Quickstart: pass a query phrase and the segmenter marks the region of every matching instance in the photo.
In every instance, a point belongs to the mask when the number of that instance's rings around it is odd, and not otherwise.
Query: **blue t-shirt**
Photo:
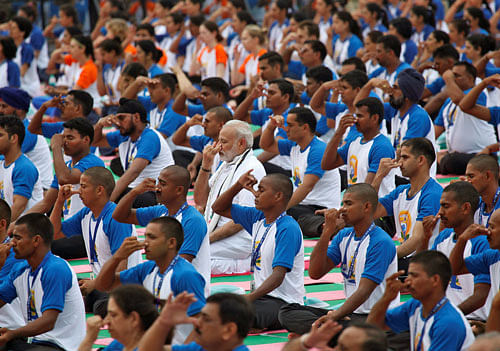
[[[98,157],[91,153],[89,153],[81,159],[73,166],[72,164],[72,160],[66,161],[66,166],[70,169],[78,169],[82,173],[88,169],[94,167],[105,167],[104,162]],[[56,174],[55,174],[52,182],[50,188],[59,189],[59,184],[58,179]]]
[[[409,64],[405,62],[401,62],[401,63],[396,69],[396,74],[395,78],[397,79],[397,77],[399,74],[399,73],[408,68],[412,68]],[[377,77],[383,73],[386,72],[386,68],[384,67],[380,67],[374,71],[369,75],[369,79]]]
[[[204,292],[205,281],[203,278],[190,263],[180,256],[171,271],[170,284],[170,291],[176,296],[185,291],[194,294],[197,300],[190,305],[187,312],[190,317],[200,312],[206,302]],[[120,272],[120,282],[123,284],[139,284],[144,286],[153,293],[152,289],[156,290],[158,286],[154,286],[151,290],[152,285],[145,283],[146,280],[151,278],[151,275],[157,275],[157,267],[155,261],[146,261],[136,266]],[[167,287],[164,283],[161,287]]]
[[[32,198],[33,191],[37,182],[39,178],[39,174],[37,169],[32,162],[28,159],[26,155],[22,154],[14,163],[14,167],[11,174],[12,175],[11,180],[13,188],[13,195],[19,195],[24,197],[28,199]],[[5,198],[4,193],[4,187],[7,185],[4,183],[1,188],[0,193],[0,198]],[[4,163],[1,167],[5,167]],[[4,162],[3,157],[1,162]]]
[[[401,123],[406,118],[408,118],[408,125],[405,136],[400,136],[403,141],[406,140],[419,137],[426,137],[431,129],[432,127],[432,123],[426,110],[417,104],[413,104],[408,110],[404,116],[399,116]],[[394,109],[389,103],[384,103],[384,118],[389,121],[396,117],[398,110]],[[395,144],[397,142],[396,137],[394,140]],[[396,133],[396,131],[392,131],[392,133]]]
[[[28,127],[29,123],[28,119],[24,118],[23,123],[25,127],[25,135],[21,148],[22,153],[26,154],[34,149],[37,143],[38,139],[38,135],[34,134],[28,131]]]
[[[434,124],[437,126],[445,127],[443,114],[444,110],[448,104],[452,103],[452,102],[451,98],[447,98],[441,108],[438,114],[438,115],[434,121]],[[486,106],[487,98],[485,93],[483,92],[482,91],[478,98],[476,104],[483,106]],[[450,127],[454,124],[454,120],[449,120],[448,126]],[[468,94],[472,88],[464,91],[464,94]]]
[[[194,136],[190,137],[189,141],[191,148],[199,152],[203,152],[204,147],[208,144],[209,144],[213,143],[213,139],[209,137],[204,135],[199,135],[201,136]]]
[[[438,93],[442,90],[445,85],[445,83],[442,77],[439,77],[436,79],[431,83],[427,85],[426,86],[427,89],[434,95]]]
[[[493,249],[489,249],[481,253],[465,258],[465,265],[468,271],[474,275],[479,274],[490,274],[490,266],[500,261],[500,251]]]
[[[143,132],[140,137],[137,141],[135,145],[137,152],[134,159],[141,158],[148,160],[150,163],[157,157],[160,151],[161,147],[160,141],[157,134],[150,128],[146,128]],[[119,131],[114,131],[106,134],[106,138],[108,142],[111,147],[118,147],[121,143],[126,142],[130,137],[121,135]]]
[[[6,61],[0,62],[1,63],[5,62],[7,66],[6,71],[7,77],[7,81],[8,85],[6,86],[12,87],[19,88],[21,83],[20,74],[20,69],[18,65],[14,61],[10,60],[4,60]]]
[[[45,43],[45,38],[42,31],[38,26],[34,24],[31,33],[29,37],[29,42],[35,51],[40,51]]]
[[[41,126],[42,134],[44,137],[48,138],[52,138],[53,135],[62,133],[64,130],[64,122],[42,122]]]
[[[413,40],[409,39],[405,42],[405,50],[403,54],[404,60],[406,63],[411,64],[413,61],[418,52],[418,50],[417,46]]]
[[[182,213],[181,224],[184,231],[184,240],[178,254],[188,254],[196,257],[207,233],[207,224],[202,214],[192,206],[188,206]],[[139,225],[146,226],[152,219],[157,217],[168,216],[168,209],[162,204],[153,206],[138,208],[136,211],[136,215]]]
[[[21,65],[28,64],[30,66],[34,59],[35,59],[33,47],[28,43],[24,41],[21,44]]]
[[[304,175],[311,174],[315,175],[320,178],[324,175],[325,171],[321,167],[321,161],[326,148],[326,144],[322,141],[315,137],[305,149],[300,152],[304,152],[309,149],[307,160],[307,164],[306,169]],[[293,147],[297,146],[299,145],[295,142],[287,139],[278,140],[278,150],[281,155],[290,156]]]
[[[153,78],[164,73],[162,69],[156,64],[152,64],[148,71],[148,74],[149,78]]]
[[[345,112],[348,108],[346,104],[341,103],[337,103],[327,102],[326,101],[325,106],[326,118],[336,120],[337,116],[341,113]],[[357,130],[357,129],[355,125],[351,127],[348,130],[347,136],[345,137],[344,142],[352,141],[353,140],[358,137],[363,135]]]
[[[156,129],[160,132],[168,137],[174,134],[176,130],[186,122],[186,117],[175,112],[172,109],[173,100],[170,100],[165,107],[161,112],[162,118],[160,125]],[[148,121],[150,121],[151,112],[158,106],[152,102],[150,96],[138,96],[138,99],[143,105],[146,109],[148,113]]]
[[[490,107],[488,108],[490,112],[491,118],[489,123],[495,126],[498,126],[496,125],[500,124],[500,107],[496,106],[492,107]]]

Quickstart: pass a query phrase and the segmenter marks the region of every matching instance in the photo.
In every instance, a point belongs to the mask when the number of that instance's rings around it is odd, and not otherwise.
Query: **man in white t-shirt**
[[[116,201],[147,177],[156,179],[163,168],[174,163],[171,151],[164,137],[157,131],[148,127],[147,113],[144,107],[136,100],[121,98],[117,114],[101,118],[95,126],[93,145],[103,147],[118,147],[122,167],[125,172],[117,182],[109,200]],[[148,192],[136,198],[134,208],[156,205],[155,192]],[[119,130],[104,135],[102,128],[116,124]]]
[[[0,244],[0,264],[3,266],[12,246],[16,258],[22,261],[14,265],[7,279],[2,280],[0,284],[0,305],[13,302],[18,297],[20,301],[20,313],[27,325],[16,329],[3,329],[0,338],[0,346],[6,346],[10,350],[29,350],[44,346],[51,350],[59,350],[76,351],[85,334],[85,311],[76,275],[67,262],[51,253],[50,248],[54,231],[49,219],[45,215],[32,213],[19,218],[16,222],[11,242],[7,244]],[[26,338],[32,338],[31,343],[27,343]]]
[[[212,205],[216,198],[237,181],[241,175],[252,169],[257,180],[261,179],[265,174],[264,168],[254,155],[252,151],[253,139],[251,128],[246,122],[233,120],[226,123],[220,132],[218,142],[213,145],[207,145],[203,151],[203,158],[200,171],[195,184],[194,195],[196,204],[204,209],[205,219],[207,223],[211,246],[212,274],[247,272],[250,268],[251,238],[248,232],[228,218],[217,214],[212,209]],[[245,206],[252,206],[254,202],[254,195],[247,190],[243,190],[234,199],[234,203]],[[214,158],[218,153],[222,162],[212,175],[212,169]]]
[[[324,171],[321,167],[321,161],[327,144],[315,136],[316,118],[310,109],[302,107],[296,107],[289,111],[286,124],[283,116],[272,116],[268,125],[263,131],[259,145],[266,151],[283,155],[290,156],[292,167],[292,175],[294,186],[294,193],[288,205],[288,213],[298,221],[305,236],[319,236],[325,218],[315,215],[315,211],[327,208],[340,208],[340,176],[338,170]],[[275,128],[282,128],[286,131],[288,139],[275,139]]]

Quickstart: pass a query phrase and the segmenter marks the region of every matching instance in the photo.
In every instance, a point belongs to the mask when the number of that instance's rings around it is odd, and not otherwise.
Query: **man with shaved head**
[[[319,318],[328,314],[328,318],[345,323],[344,317],[348,317],[353,321],[363,321],[376,301],[383,295],[385,284],[385,279],[396,272],[397,268],[396,248],[389,235],[382,229],[373,223],[374,215],[378,202],[377,192],[371,185],[364,183],[358,183],[347,188],[343,198],[343,205],[340,210],[332,209],[321,211],[325,216],[325,223],[322,234],[311,255],[309,270],[310,278],[319,279],[340,263],[344,281],[346,300],[344,304],[336,310],[331,311],[314,307],[295,304],[286,305],[280,310],[279,319],[285,329],[298,334],[305,334],[311,329],[311,325]],[[329,246],[329,240],[334,237]]]
[[[172,165],[165,168],[161,171],[157,181],[151,178],[145,179],[122,198],[117,205],[113,213],[113,218],[120,222],[146,226],[154,217],[169,216],[176,218],[182,225],[184,232],[184,241],[179,251],[180,256],[193,263],[193,265],[204,278],[206,283],[205,287],[207,294],[210,284],[210,250],[206,223],[203,216],[193,207],[188,204],[186,199],[191,180],[189,172],[184,168],[176,165]],[[148,191],[156,192],[157,205],[135,209],[131,208],[136,197]]]
[[[251,273],[253,273],[250,294],[244,295],[253,305],[255,309],[254,329],[280,329],[281,325],[278,319],[278,313],[281,307],[289,303],[302,304],[305,293],[304,286],[304,253],[302,237],[302,233],[298,224],[291,216],[286,215],[287,206],[293,193],[293,185],[289,178],[279,173],[270,174],[262,178],[260,182],[252,175],[253,170],[249,170],[240,177],[237,182],[230,187],[215,200],[212,206],[213,211],[220,215],[231,219],[236,223],[242,225],[245,230],[252,235]],[[255,195],[255,207],[243,206],[233,204],[233,200],[244,188]],[[258,182],[258,191],[253,189]]]

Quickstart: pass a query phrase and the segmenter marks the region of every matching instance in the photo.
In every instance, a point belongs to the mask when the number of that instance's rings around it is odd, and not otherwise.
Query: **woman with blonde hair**
[[[259,57],[266,53],[267,35],[266,31],[256,25],[247,25],[243,31],[241,37],[242,44],[249,53],[240,67],[233,67],[231,74],[231,84],[234,86],[244,82],[246,86],[250,86],[251,77],[257,75],[259,71],[258,65]],[[235,62],[239,61],[235,56]]]

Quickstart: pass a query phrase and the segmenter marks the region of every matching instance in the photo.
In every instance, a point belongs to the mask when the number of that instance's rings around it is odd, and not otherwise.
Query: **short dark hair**
[[[37,11],[36,6],[34,6],[30,4],[24,4],[18,9],[22,11],[23,11],[31,22],[34,23],[37,18]]]
[[[402,36],[403,38],[407,40],[411,38],[412,32],[413,32],[412,25],[409,19],[405,17],[398,17],[396,18],[395,18],[390,21],[390,25],[392,25],[398,34]]]
[[[117,114],[122,113],[121,111],[127,111],[123,113],[139,114],[140,118],[140,121],[145,124],[149,123],[146,110],[142,104],[137,100],[124,98],[122,97],[119,101],[119,105],[120,105],[118,109]]]
[[[95,186],[103,186],[106,192],[107,196],[111,196],[115,186],[115,181],[113,175],[110,170],[104,167],[97,166],[95,167],[91,167],[84,171],[82,175],[84,175],[90,178],[90,182]]]
[[[52,224],[50,220],[46,215],[38,213],[30,213],[21,217],[16,220],[15,225],[25,225],[31,238],[39,234],[45,244],[50,247],[53,240],[54,233],[54,229]]]
[[[184,15],[180,12],[179,12],[168,13],[167,17],[172,17],[173,22],[176,24],[182,24],[184,21]]]
[[[122,47],[119,41],[114,39],[105,39],[99,44],[99,48],[104,51],[109,53],[114,51],[117,56],[122,55],[123,51]]]
[[[433,53],[433,57],[436,58],[448,59],[449,58],[456,62],[457,61],[459,60],[459,54],[455,47],[451,44],[444,44],[436,49]]]
[[[16,57],[17,49],[17,48],[14,41],[11,37],[3,36],[1,37],[0,38],[0,44],[2,48],[3,54],[7,60],[12,60]]]
[[[292,82],[291,84],[288,80],[281,78],[278,79],[270,80],[269,85],[274,84],[276,84],[282,95],[288,94],[289,96],[289,103],[293,100],[295,92],[294,88]]]
[[[288,0],[276,0],[276,2],[275,2],[277,6],[280,10],[287,10],[292,5],[290,1]]]
[[[78,34],[71,37],[73,38],[71,39],[76,41],[83,46],[84,46],[85,52],[84,50],[85,55],[94,59],[94,52],[93,43],[90,37],[91,36],[80,35],[82,34]]]
[[[136,77],[141,76],[148,77],[148,72],[142,64],[135,62],[133,63],[127,64],[124,68],[122,72],[122,75],[127,75],[133,78],[138,78]]]
[[[64,28],[65,32],[66,30],[70,35],[72,39],[74,36],[83,34],[82,30],[79,27],[75,26],[71,26]]]
[[[147,330],[155,321],[159,314],[154,295],[141,285],[133,284],[125,284],[117,287],[110,292],[109,297],[113,299],[116,304],[123,312],[127,316],[134,312],[136,312],[140,317],[142,329]]]
[[[64,4],[59,7],[59,10],[63,12],[66,16],[72,18],[73,22],[73,23],[75,26],[79,24],[78,15],[78,14],[75,7],[71,4]]]
[[[136,41],[136,46],[141,48],[144,52],[147,55],[151,54],[152,60],[156,63],[160,60],[163,54],[162,50],[158,49],[152,40],[141,40],[137,42]]]
[[[316,82],[321,83],[327,82],[333,80],[333,74],[331,70],[328,67],[320,65],[321,66],[317,66],[309,68],[306,72],[306,77],[314,79]]]
[[[388,348],[388,344],[387,337],[384,331],[375,325],[364,322],[354,322],[349,324],[349,328],[350,327],[361,329],[365,332],[366,336],[365,340],[362,346],[362,351],[386,351]]]
[[[376,30],[372,31],[370,31],[367,35],[367,37],[369,37],[372,43],[377,43],[380,38],[383,37],[384,33],[380,31]]]
[[[66,128],[76,130],[78,133],[82,138],[86,136],[89,137],[89,145],[93,143],[92,142],[94,137],[94,129],[92,125],[88,120],[84,118],[78,117],[64,122],[63,127]]]
[[[436,40],[436,41],[441,42],[444,44],[448,44],[450,41],[449,35],[445,32],[441,30],[434,30],[431,34],[433,35]]]
[[[473,216],[479,206],[480,196],[476,189],[469,182],[463,181],[459,181],[450,184],[443,189],[443,193],[446,192],[453,192],[455,201],[460,205],[468,202],[471,207],[471,216]]]
[[[490,35],[478,34],[471,34],[466,39],[476,50],[479,48],[482,56],[483,55],[484,55],[491,51],[495,50],[495,40]]]
[[[11,20],[16,23],[19,28],[19,30],[23,32],[24,33],[23,35],[24,39],[28,38],[30,36],[33,26],[30,20],[24,17],[18,16],[14,16]]]
[[[217,293],[210,296],[206,299],[207,304],[212,303],[218,305],[219,309],[219,316],[223,324],[232,322],[236,324],[237,328],[237,333],[240,338],[243,339],[247,336],[254,319],[254,311],[252,305],[241,295],[230,293]]]
[[[186,168],[176,165],[171,165],[166,167],[161,171],[170,171],[174,172],[174,175],[169,177],[169,180],[177,186],[182,186],[184,190],[184,195],[187,195],[188,192],[191,184],[191,179],[190,174]]]
[[[372,212],[375,212],[378,204],[378,196],[377,192],[370,184],[366,183],[357,183],[350,186],[346,189],[345,193],[352,193],[357,194],[358,198],[363,200],[365,202],[369,202],[372,206]]]
[[[389,50],[393,51],[394,55],[399,58],[401,51],[401,44],[396,36],[388,34],[380,38],[377,42],[378,44],[382,44],[383,48],[387,51]]]
[[[379,116],[379,123],[381,123],[384,117],[384,107],[380,99],[373,97],[368,97],[361,100],[356,103],[355,107],[359,108],[363,106],[366,106],[369,112],[370,116],[377,115]]]
[[[146,30],[152,38],[153,37],[155,36],[155,31],[153,26],[149,23],[140,23],[142,24],[138,24],[136,28],[136,32],[140,30]]]
[[[195,25],[199,27],[205,21],[205,17],[202,12],[199,14],[192,16],[190,16],[190,22]]]
[[[429,167],[432,165],[435,160],[436,156],[434,147],[431,141],[426,138],[422,137],[417,137],[419,138],[414,138],[405,140],[401,145],[402,148],[404,146],[409,148],[412,155],[417,156],[423,156],[427,159]]]
[[[9,139],[13,135],[18,135],[18,145],[21,146],[24,140],[25,136],[25,127],[22,121],[17,117],[13,115],[5,115],[0,117],[0,128],[2,128],[8,133]]]
[[[272,51],[264,53],[262,56],[259,57],[259,61],[267,60],[269,65],[273,67],[277,65],[281,66],[280,67],[280,72],[283,72],[284,66],[284,61],[282,57],[279,53]]]
[[[176,86],[176,82],[175,80],[170,73],[164,73],[154,77],[155,79],[159,79],[161,84],[164,89],[167,87],[172,95],[175,93]]]
[[[6,221],[6,228],[8,228],[11,222],[11,209],[9,205],[4,199],[0,199],[0,220],[2,219]]]
[[[309,108],[303,107],[294,107],[296,108],[292,108],[289,112],[288,115],[293,114],[296,116],[296,120],[300,126],[301,125],[307,124],[308,125],[311,132],[311,133],[315,133],[317,121],[313,113]]]
[[[366,67],[364,63],[359,57],[354,56],[346,59],[342,62],[342,66],[349,65],[354,65],[356,69],[366,73]]]
[[[459,61],[454,64],[454,66],[461,66],[465,67],[466,72],[474,79],[476,78],[477,74],[477,70],[474,65],[466,61]]]
[[[246,8],[246,6],[244,0],[230,0],[229,2],[237,9],[241,10],[245,10]]]
[[[498,180],[499,176],[499,167],[497,159],[491,155],[487,154],[480,154],[475,156],[469,160],[468,165],[470,165],[480,172],[484,172],[489,171],[494,175],[494,179]]]
[[[226,107],[222,106],[211,107],[206,113],[210,112],[214,113],[216,118],[218,122],[223,122],[223,124],[233,119],[233,115],[231,113]]]
[[[183,243],[184,239],[184,235],[183,228],[180,222],[176,218],[167,216],[158,217],[151,220],[148,224],[158,224],[160,227],[162,232],[167,239],[172,238],[172,237],[176,239],[176,250],[179,251]]]
[[[415,263],[421,265],[423,269],[429,277],[436,275],[440,276],[442,284],[443,291],[446,291],[448,285],[452,274],[451,267],[450,263],[448,259],[442,252],[435,250],[426,250],[428,251],[423,251],[416,254],[410,259],[410,263]]]
[[[369,80],[367,74],[364,72],[356,69],[354,70],[349,72],[344,75],[340,78],[341,81],[345,81],[346,82],[353,88],[360,88],[364,86],[368,81]]]
[[[69,95],[73,96],[74,103],[80,106],[81,106],[83,115],[85,116],[89,115],[92,111],[94,102],[92,96],[88,93],[86,91],[80,90],[72,90],[68,92],[68,96]]]
[[[327,50],[326,47],[321,41],[317,40],[306,40],[304,43],[304,45],[308,44],[310,45],[313,52],[319,52],[320,54],[320,59],[323,61],[325,58],[327,54]]]
[[[288,203],[291,198],[293,194],[293,185],[289,177],[279,173],[272,173],[265,176],[266,178],[270,179],[272,183],[272,187],[275,192],[283,192],[284,203]]]
[[[255,20],[249,12],[245,10],[239,10],[236,14],[237,18],[242,22],[245,22],[246,24],[247,25],[252,24],[256,24],[256,22]]]
[[[304,20],[299,23],[298,28],[304,29],[306,30],[309,37],[316,36],[314,37],[319,38],[320,37],[319,26],[311,20]]]
[[[218,93],[222,93],[226,102],[231,97],[229,96],[229,92],[230,88],[228,84],[224,79],[217,77],[211,77],[204,79],[201,83],[201,87],[205,86],[210,89],[213,93],[217,94]]]
[[[462,18],[458,18],[460,19],[455,19],[451,21],[450,25],[454,25],[458,33],[463,33],[466,38],[469,34],[470,30],[470,26],[466,20]]]

